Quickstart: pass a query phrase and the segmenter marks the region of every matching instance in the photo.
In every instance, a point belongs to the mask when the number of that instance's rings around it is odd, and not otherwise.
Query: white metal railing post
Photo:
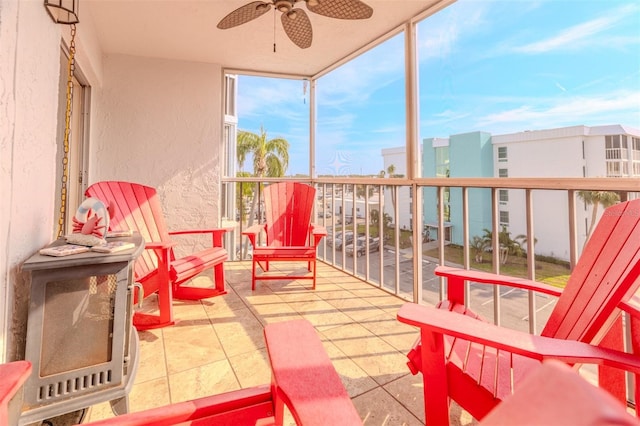
[[[468,188],[464,187],[462,190],[462,210],[463,232],[463,255],[464,269],[470,269],[471,266],[469,248],[469,239],[470,235],[469,226],[469,213]],[[469,306],[470,293],[469,291],[470,285],[468,281],[465,281],[464,298],[465,296],[465,306]]]
[[[381,249],[379,253],[379,285],[381,288],[384,287],[384,247],[385,243],[384,228],[384,199],[385,201],[384,193],[385,185],[379,185],[379,201],[378,224],[378,232],[380,240]]]
[[[443,266],[445,265],[445,240],[444,217],[444,186],[437,186],[438,212],[438,235],[439,257],[439,264]],[[445,281],[444,277],[439,277],[439,301],[445,300],[446,296],[445,287]]]
[[[422,199],[422,190],[415,184],[411,185],[412,197],[412,208],[413,252],[414,276],[413,283],[413,299],[414,303],[419,303],[422,301],[423,293],[422,285],[423,281],[423,220],[422,216],[423,212]]]
[[[525,191],[526,203],[526,227],[527,249],[527,277],[531,280],[535,280],[535,237],[533,211],[533,194],[532,190],[528,189]],[[528,290],[529,330],[530,334],[536,334],[537,326],[537,315],[535,294],[532,290]]]
[[[569,236],[569,248],[570,270],[573,271],[578,259],[577,225],[576,214],[576,195],[574,190],[569,190],[568,192]]]
[[[500,265],[501,259],[499,235],[500,235],[499,206],[499,188],[495,187],[491,190],[492,214],[492,226],[493,232],[492,237],[492,245],[493,255],[492,264],[494,273],[499,274],[500,272]],[[500,325],[500,286],[498,285],[493,286],[494,314],[494,322],[496,325]]]
[[[394,232],[395,256],[396,260],[395,267],[395,289],[397,295],[400,291],[400,259],[401,255],[400,250],[400,238],[399,215],[399,201],[398,186],[394,185],[393,184],[392,189],[393,193],[395,194],[393,198],[394,202]]]

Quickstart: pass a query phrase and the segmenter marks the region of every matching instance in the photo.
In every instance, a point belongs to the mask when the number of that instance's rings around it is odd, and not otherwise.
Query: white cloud
[[[620,91],[601,95],[587,96],[568,98],[559,98],[547,99],[541,98],[531,99],[530,103],[521,105],[513,108],[485,115],[476,119],[473,125],[477,129],[489,131],[495,134],[512,131],[511,129],[535,128],[540,129],[582,124],[586,125],[605,124],[619,124],[637,127],[640,123],[640,113],[638,101],[640,97],[640,91]]]
[[[538,41],[511,48],[514,52],[528,54],[538,54],[556,50],[577,49],[588,47],[592,47],[596,44],[603,45],[611,47],[613,41],[620,43],[638,42],[632,38],[608,38],[602,35],[608,30],[614,27],[622,21],[630,18],[637,19],[638,5],[626,5],[613,10],[607,15],[570,27],[562,31],[557,34]]]

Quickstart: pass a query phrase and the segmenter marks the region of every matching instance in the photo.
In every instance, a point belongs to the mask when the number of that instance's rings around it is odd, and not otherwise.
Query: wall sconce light
[[[44,4],[49,14],[55,23],[64,24],[75,24],[79,22],[78,16],[79,0],[44,0]]]

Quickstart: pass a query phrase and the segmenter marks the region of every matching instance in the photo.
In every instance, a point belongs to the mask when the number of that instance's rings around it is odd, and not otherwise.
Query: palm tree
[[[498,235],[499,251],[499,262],[502,264],[506,264],[509,254],[520,256],[523,252],[522,248],[519,242],[511,238],[510,233],[504,225]],[[493,238],[493,232],[490,230],[485,228],[483,238],[491,247]]]
[[[619,202],[620,200],[620,196],[617,192],[601,191],[578,191],[578,197],[580,198],[588,205],[592,205],[592,210],[591,221],[586,235],[585,242],[588,240],[596,223],[598,210],[598,206],[602,205],[605,209]]]
[[[476,263],[483,263],[483,255],[487,250],[487,249],[491,247],[491,241],[485,238],[475,235],[470,242],[470,247],[474,252],[474,256]]]
[[[278,138],[267,140],[267,133],[261,126],[260,135],[246,131],[239,131],[237,138],[237,157],[241,169],[250,153],[253,158],[253,172],[255,177],[283,177],[288,166],[289,157],[288,153],[289,145],[288,141],[282,138]]]
[[[266,131],[261,126],[259,135],[251,132],[240,130],[237,136],[237,159],[241,170],[248,156],[251,155],[253,163],[253,176],[258,178],[269,177],[283,177],[288,167],[289,156],[288,152],[289,146],[289,142],[282,138],[268,139]],[[253,198],[249,216],[248,227],[253,224],[260,187],[258,183],[253,193]]]
[[[394,177],[395,171],[395,165],[392,164],[387,167],[387,172],[389,176],[390,177]]]

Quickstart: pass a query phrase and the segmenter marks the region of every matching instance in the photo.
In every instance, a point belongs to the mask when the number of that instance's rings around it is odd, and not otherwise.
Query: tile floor
[[[317,290],[310,290],[310,281],[259,281],[257,290],[252,293],[250,282],[250,262],[229,262],[226,266],[227,295],[195,302],[174,301],[174,313],[179,322],[173,326],[155,330],[140,332],[140,365],[130,396],[131,412],[270,382],[270,374],[262,331],[264,324],[303,317],[314,325],[357,410],[366,425],[418,425],[424,423],[421,376],[411,376],[405,364],[405,355],[417,337],[417,330],[396,320],[395,314],[404,301],[322,263],[318,267]],[[106,402],[91,408],[89,421],[113,416]],[[210,284],[210,277],[199,276],[200,284]],[[460,422],[467,423],[463,412]]]

